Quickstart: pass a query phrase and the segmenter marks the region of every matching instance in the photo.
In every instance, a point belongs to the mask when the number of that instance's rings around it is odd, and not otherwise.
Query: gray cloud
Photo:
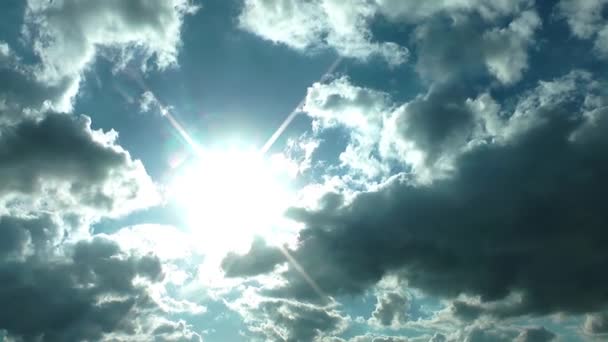
[[[608,5],[608,1],[604,0],[590,0],[586,1],[566,0],[561,0],[557,6],[558,12],[567,22],[574,36],[583,39],[593,39],[595,52],[604,58],[608,58],[608,18],[602,15],[603,11]]]
[[[12,309],[0,311],[0,326],[8,332],[9,336],[20,337],[27,341],[39,339],[50,341],[99,340],[104,334],[117,331],[133,334],[136,328],[133,318],[144,311],[154,310],[154,303],[147,294],[144,286],[134,285],[133,280],[138,276],[151,281],[158,281],[162,276],[159,260],[152,256],[142,256],[128,255],[122,252],[114,242],[100,238],[96,238],[90,241],[77,242],[65,258],[54,253],[50,249],[37,251],[23,261],[3,260],[0,264],[0,277],[3,281],[3,286],[0,292],[0,303],[2,307]],[[39,221],[30,221],[30,226]],[[53,230],[52,225],[44,228]],[[24,229],[16,225],[14,229]]]
[[[591,314],[586,317],[583,328],[584,332],[591,335],[598,335],[602,336],[604,335],[608,335],[608,312],[600,312]]]
[[[435,82],[449,82],[478,81],[488,74],[504,84],[511,84],[520,80],[528,66],[528,49],[534,41],[535,30],[540,26],[540,19],[534,10],[520,12],[508,25],[502,27],[488,24],[480,18],[475,16],[453,19],[439,16],[430,19],[422,24],[416,29],[415,36],[417,59],[417,69],[423,78]]]
[[[551,82],[544,82],[520,99],[510,117],[501,118],[502,127],[492,140],[466,149],[454,159],[452,172],[427,184],[420,184],[405,175],[390,182],[380,190],[362,193],[351,202],[318,210],[292,209],[291,215],[308,226],[300,234],[298,248],[291,253],[324,291],[331,295],[360,293],[389,273],[399,273],[412,286],[433,295],[453,297],[463,294],[479,296],[483,302],[499,301],[512,294],[521,295],[521,300],[495,314],[503,316],[527,314],[547,314],[561,311],[579,313],[597,310],[608,304],[604,289],[608,284],[608,278],[599,276],[597,271],[607,266],[603,245],[608,238],[604,228],[608,220],[602,205],[602,189],[608,187],[603,176],[608,170],[608,160],[604,157],[608,141],[600,132],[607,128],[606,111],[593,105],[601,102],[588,100],[603,88],[585,74],[575,73]],[[272,295],[314,300],[319,296],[296,270],[291,267],[284,275],[288,285],[266,291]]]
[[[261,302],[255,307],[248,310],[245,314],[251,331],[260,336],[272,341],[284,341],[288,342],[297,341],[314,341],[325,336],[330,336],[341,331],[344,327],[346,323],[346,319],[333,310],[296,302],[279,300]]]
[[[231,252],[223,259],[221,265],[225,273],[225,277],[239,277],[254,276],[260,274],[267,273],[273,270],[277,264],[288,261],[278,247],[268,246],[262,238],[256,238],[253,242],[251,248],[245,255],[241,255]]]
[[[54,205],[72,206],[69,210],[85,207],[96,209],[104,213],[123,212],[155,203],[158,199],[154,187],[141,162],[132,160],[128,153],[115,143],[117,135],[113,131],[106,133],[91,129],[89,117],[83,116],[76,119],[68,115],[52,114],[39,121],[25,120],[16,125],[0,128],[0,175],[4,180],[0,186],[0,195],[5,197],[22,196],[36,197],[55,193]]]
[[[198,9],[187,0],[156,1],[120,1],[86,2],[70,0],[28,0],[22,32],[24,41],[33,46],[33,52],[41,61],[34,64],[26,64],[5,42],[0,42],[0,124],[13,123],[27,117],[38,117],[47,111],[70,112],[85,69],[93,62],[101,50],[119,69],[132,61],[146,66],[151,59],[160,70],[177,64],[177,56],[181,41],[181,28],[184,16]]]
[[[377,5],[366,1],[354,0],[349,3],[327,0],[304,1],[300,0],[280,0],[276,1],[254,0],[246,0],[239,16],[239,23],[242,28],[272,42],[284,44],[298,50],[332,48],[343,56],[365,60],[378,55],[392,65],[404,64],[409,54],[407,49],[392,42],[378,42],[374,40],[369,25],[377,11]]]
[[[543,327],[534,327],[521,329],[521,330],[497,326],[494,324],[489,324],[485,323],[483,324],[473,325],[466,328],[455,336],[447,339],[447,341],[483,342],[511,342],[548,342],[552,341],[556,338],[555,334],[547,330]]]

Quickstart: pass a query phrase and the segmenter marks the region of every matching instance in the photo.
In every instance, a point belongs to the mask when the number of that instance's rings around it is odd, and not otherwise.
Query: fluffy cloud
[[[239,18],[240,27],[273,42],[280,43],[299,50],[331,47],[344,56],[362,59],[367,59],[373,56],[379,56],[385,59],[390,65],[397,65],[406,61],[408,56],[408,50],[391,42],[375,42],[368,26],[376,12],[376,6],[366,1],[358,0],[353,3],[346,3],[334,0],[318,0],[312,1],[290,0],[246,0]]]
[[[332,206],[315,210],[293,209],[290,215],[307,225],[300,233],[298,247],[290,253],[328,295],[360,293],[389,273],[399,273],[410,285],[432,295],[454,297],[460,294],[479,296],[483,302],[499,301],[517,293],[519,300],[494,313],[498,315],[547,314],[560,311],[580,313],[599,309],[608,303],[604,289],[608,284],[608,279],[598,276],[597,270],[603,269],[608,261],[603,256],[604,227],[608,219],[602,207],[601,194],[608,165],[604,154],[608,141],[600,132],[606,128],[606,110],[596,98],[605,98],[601,84],[590,79],[590,74],[576,72],[555,80],[541,83],[522,97],[512,110],[490,108],[490,114],[497,115],[497,131],[488,139],[469,146],[454,156],[452,171],[429,183],[418,183],[410,173],[394,179],[381,189],[362,193],[350,202],[338,201]],[[319,296],[294,268],[290,267],[284,274],[287,285],[266,291],[271,295],[314,300]]]
[[[285,262],[287,261],[281,250],[277,247],[267,245],[264,240],[260,238],[256,238],[253,242],[251,248],[245,255],[241,255],[231,252],[223,259],[221,265],[225,273],[226,277],[242,277],[253,276],[272,271],[278,263]]]
[[[574,35],[579,38],[586,39],[594,39],[594,46],[596,51],[604,57],[608,57],[608,18],[602,16],[603,10],[608,5],[608,1],[604,0],[589,0],[585,1],[567,0],[561,0],[558,6],[558,10],[566,20]]]
[[[584,332],[591,335],[597,335],[604,336],[608,335],[608,312],[599,312],[597,313],[591,314],[586,317],[583,328]]]
[[[327,129],[338,128],[345,129],[350,136],[350,147],[339,156],[342,166],[346,166],[369,177],[379,176],[387,172],[386,168],[374,157],[372,152],[378,150],[377,142],[381,137],[385,116],[391,105],[387,95],[381,92],[363,88],[352,85],[347,77],[341,77],[327,84],[315,83],[308,91],[303,109],[314,121],[313,128],[318,133]],[[365,159],[360,156],[367,156]]]
[[[324,337],[341,332],[345,327],[347,319],[334,310],[296,302],[280,300],[274,300],[270,301],[263,301],[253,306],[246,306],[240,309],[252,332],[256,335],[272,341],[315,341],[320,340]]]
[[[24,42],[33,46],[34,64],[20,56],[6,43],[0,42],[0,191],[0,275],[3,285],[0,291],[0,305],[7,309],[0,312],[0,328],[9,340],[24,341],[181,341],[202,339],[188,325],[168,319],[157,290],[163,283],[165,273],[160,259],[152,253],[147,254],[136,248],[123,249],[113,240],[100,236],[90,237],[90,225],[102,218],[120,216],[158,203],[160,198],[141,161],[133,159],[117,142],[118,132],[92,129],[90,117],[55,113],[70,111],[84,71],[93,63],[95,56],[102,52],[120,67],[132,60],[152,61],[161,69],[176,64],[183,16],[196,10],[188,1],[115,1],[99,3],[92,1],[32,1],[26,3],[23,25]]]
[[[60,210],[68,212],[79,212],[83,210],[93,210],[98,214],[117,215],[158,203],[159,198],[154,185],[140,162],[131,158],[129,153],[116,144],[117,133],[113,131],[107,132],[92,129],[90,119],[85,116],[74,118],[68,115],[52,114],[40,120],[25,120],[15,125],[0,128],[0,176],[4,180],[0,186],[0,194],[2,201],[6,205],[16,201],[33,201],[34,208],[50,210]]]
[[[376,307],[372,314],[371,322],[386,326],[398,327],[408,321],[408,316],[406,312],[408,308],[408,299],[404,294],[396,292],[386,292],[378,295]]]

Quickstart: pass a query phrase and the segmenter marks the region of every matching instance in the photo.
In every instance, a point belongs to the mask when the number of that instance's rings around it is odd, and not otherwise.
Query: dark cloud
[[[49,250],[40,249],[23,260],[5,260],[0,263],[0,277],[3,285],[0,291],[0,305],[11,310],[0,310],[0,326],[11,336],[29,340],[57,341],[100,340],[104,334],[114,332],[132,334],[136,332],[136,316],[144,312],[155,310],[156,306],[148,295],[144,286],[135,285],[133,281],[137,276],[150,281],[158,281],[162,276],[159,260],[152,256],[137,256],[123,253],[114,242],[101,238],[96,238],[90,241],[77,242],[66,259]],[[141,267],[155,263],[156,267]],[[23,223],[15,229],[24,227]],[[30,231],[29,225],[25,230]]]
[[[502,300],[513,294],[521,295],[521,301],[493,313],[503,316],[527,314],[547,314],[561,311],[579,313],[600,309],[608,303],[605,290],[608,280],[597,271],[608,267],[608,258],[603,251],[608,238],[605,228],[608,221],[602,198],[608,184],[604,176],[608,170],[608,139],[599,133],[607,128],[606,110],[587,108],[592,90],[573,86],[570,92],[549,96],[546,89],[564,89],[569,77],[552,83],[544,83],[521,101],[512,117],[504,121],[505,127],[495,142],[472,147],[454,159],[454,172],[427,185],[418,184],[406,176],[395,179],[379,190],[360,194],[351,202],[325,210],[292,209],[292,216],[308,225],[300,234],[299,248],[291,252],[319,287],[331,295],[360,293],[389,273],[398,272],[411,286],[441,297],[453,297],[463,294],[479,296],[483,302]],[[314,300],[319,296],[295,268],[291,267],[284,275],[289,285],[267,291],[272,295]]]
[[[20,259],[34,251],[45,250],[61,241],[62,235],[65,233],[49,215],[45,215],[37,218],[24,218],[5,216],[0,217],[0,232],[2,232],[2,239],[0,239],[0,261]]]
[[[478,318],[483,314],[484,310],[476,305],[472,305],[463,301],[455,301],[450,304],[449,309],[452,315],[457,318],[464,321],[472,321]]]
[[[396,113],[397,129],[401,139],[412,143],[414,148],[424,153],[426,164],[434,164],[440,157],[452,154],[454,150],[464,145],[470,139],[474,132],[475,118],[473,112],[466,102],[468,93],[463,87],[452,84],[433,87],[425,96],[416,98],[399,109]]]
[[[118,69],[137,56],[147,61],[153,57],[159,69],[176,64],[183,16],[196,10],[189,1],[114,1],[101,3],[66,0],[28,0],[23,5],[24,18],[20,37],[11,37],[22,44],[19,56],[8,43],[0,41],[0,236],[0,329],[8,340],[21,341],[168,341],[201,340],[187,325],[161,318],[163,312],[150,293],[150,286],[164,280],[163,268],[158,257],[123,251],[115,242],[103,237],[91,237],[89,224],[103,217],[115,217],[159,202],[155,186],[139,160],[134,160],[117,142],[118,134],[112,130],[105,132],[91,128],[91,119],[86,116],[75,117],[69,114],[84,73],[102,48]]]
[[[14,126],[5,127],[1,130],[0,143],[0,169],[3,178],[9,181],[2,183],[1,192],[16,191],[29,193],[36,192],[42,186],[41,182],[45,181],[66,179],[70,181],[87,182],[87,184],[76,185],[76,188],[86,188],[95,183],[103,182],[110,174],[111,169],[121,166],[127,161],[127,154],[93,139],[89,119],[85,117],[76,120],[67,115],[55,114],[47,117],[40,121],[28,120]]]
[[[260,274],[267,273],[273,270],[278,264],[286,261],[285,257],[278,247],[270,246],[261,238],[255,238],[250,249],[245,255],[241,255],[231,252],[223,259],[221,265],[225,273],[225,277],[239,277],[254,276]]]
[[[114,132],[105,133],[92,130],[90,118],[83,116],[76,119],[68,115],[50,114],[40,120],[25,120],[14,126],[7,126],[0,128],[0,177],[4,180],[0,185],[0,196],[14,193],[22,195],[39,196],[50,191],[59,191],[63,189],[71,198],[76,199],[72,209],[82,206],[100,209],[107,213],[119,209],[118,204],[124,205],[130,202],[137,207],[138,200],[148,204],[155,202],[153,185],[140,162],[132,160],[129,154],[115,143],[116,136]],[[53,202],[61,203],[62,198],[58,195]],[[142,192],[147,192],[148,198],[140,198]]]
[[[468,327],[452,338],[445,339],[445,341],[485,342],[548,342],[552,341],[556,338],[555,334],[547,330],[543,327],[536,327],[521,329],[520,330],[516,329],[497,326],[494,324],[485,323],[483,324],[475,325]]]

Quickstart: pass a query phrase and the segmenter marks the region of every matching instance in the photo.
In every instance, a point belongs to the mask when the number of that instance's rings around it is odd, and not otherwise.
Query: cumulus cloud
[[[340,77],[327,84],[316,83],[308,90],[303,109],[313,120],[313,129],[318,133],[328,129],[337,128],[345,129],[346,133],[350,135],[350,143],[348,149],[341,153],[339,157],[341,164],[359,172],[368,177],[380,176],[387,172],[386,168],[374,156],[373,152],[378,150],[377,142],[381,136],[386,113],[390,108],[391,104],[387,95],[381,92],[352,85],[347,77]]]
[[[382,292],[377,297],[377,303],[372,315],[371,322],[384,326],[394,327],[396,328],[408,322],[408,318],[407,310],[408,308],[408,299],[404,294],[397,292]]]
[[[3,284],[0,294],[0,304],[7,309],[0,312],[0,328],[9,340],[24,341],[181,341],[202,339],[189,325],[167,319],[162,297],[156,289],[164,283],[163,263],[155,254],[142,252],[142,248],[124,248],[107,237],[90,235],[90,225],[103,218],[119,216],[160,203],[159,193],[140,160],[134,159],[118,142],[118,132],[93,129],[90,117],[69,115],[83,74],[99,53],[103,53],[119,67],[133,60],[149,65],[153,62],[160,69],[176,64],[183,16],[196,10],[188,1],[118,1],[98,3],[93,1],[31,1],[26,2],[22,41],[33,46],[32,58],[22,58],[6,42],[0,42],[0,181],[0,274]]]
[[[451,39],[428,37],[428,44],[440,44],[447,50],[469,56],[476,54],[485,55],[483,61],[494,75],[504,84],[512,83],[520,79],[522,71],[528,67],[526,49],[530,43],[535,30],[540,23],[532,8],[534,2],[525,0],[517,1],[437,1],[426,3],[388,0],[360,1],[346,3],[333,0],[304,1],[300,0],[246,0],[239,17],[240,27],[275,43],[281,43],[298,50],[309,50],[330,47],[343,56],[366,60],[373,56],[383,57],[391,66],[406,62],[409,49],[391,42],[378,42],[371,30],[373,23],[381,17],[396,25],[404,25],[412,29],[419,25],[426,26],[425,21],[443,21],[447,17],[454,21],[453,27],[442,30],[443,34],[452,35]],[[500,27],[500,20],[511,17],[517,17],[506,28]],[[476,27],[472,27],[469,21],[477,19]],[[475,37],[473,48],[469,37]],[[467,49],[457,48],[466,44]],[[467,63],[476,63],[473,59]],[[426,59],[420,55],[419,60]]]
[[[478,80],[486,74],[490,74],[503,84],[510,85],[520,80],[524,72],[528,67],[528,50],[533,43],[535,32],[541,25],[540,19],[534,10],[529,10],[518,13],[507,26],[490,25],[475,16],[447,20],[441,16],[427,20],[416,29],[415,36],[418,58],[417,69],[423,78],[436,82],[461,82],[465,80]]]
[[[499,130],[492,138],[463,150],[454,157],[452,172],[429,183],[418,183],[407,173],[395,179],[379,190],[361,193],[351,202],[340,202],[324,210],[292,209],[292,216],[307,225],[300,233],[298,247],[290,252],[322,289],[330,295],[360,293],[389,273],[399,273],[411,286],[440,297],[455,297],[461,294],[479,296],[483,302],[500,301],[515,293],[521,300],[495,315],[547,314],[561,311],[577,313],[593,311],[607,304],[608,300],[604,293],[608,280],[598,276],[597,270],[606,266],[603,256],[604,226],[607,220],[600,201],[608,161],[604,158],[607,139],[597,133],[606,128],[605,109],[592,106],[601,102],[588,100],[593,96],[604,97],[602,84],[591,80],[589,74],[576,72],[557,79],[541,83],[522,97],[509,114],[497,117]],[[283,274],[288,284],[266,291],[270,295],[313,300],[318,296],[297,270],[291,267]],[[594,123],[590,123],[590,112],[596,113]]]
[[[584,323],[583,328],[584,332],[591,335],[595,335],[604,336],[608,335],[608,312],[597,312],[599,313],[594,313],[587,316]]]
[[[36,247],[34,254],[22,260],[3,259],[0,263],[0,272],[5,283],[0,292],[0,301],[3,307],[13,309],[0,311],[0,325],[13,337],[19,337],[25,340],[40,339],[46,341],[87,340],[100,340],[105,333],[117,331],[133,334],[137,328],[133,318],[142,312],[153,310],[154,306],[147,296],[144,285],[138,285],[133,281],[139,277],[149,282],[155,282],[162,278],[162,273],[158,259],[152,256],[137,256],[125,254],[111,241],[98,238],[88,241],[80,241],[68,250],[65,257],[54,252],[51,245],[44,248],[39,244],[50,238],[42,235],[57,229],[48,221],[32,220],[21,222],[3,219],[3,225],[22,231],[30,236],[31,241]],[[3,253],[9,250],[15,250],[18,244],[16,240],[11,244],[3,243]]]
[[[282,300],[272,300],[270,301],[262,301],[253,305],[246,305],[239,309],[252,333],[271,341],[317,341],[329,336],[340,333],[345,327],[347,322],[347,318],[342,316],[334,310],[297,302]]]
[[[444,341],[488,342],[506,342],[510,341],[519,342],[548,342],[552,341],[556,338],[555,334],[547,330],[543,327],[534,327],[521,329],[517,329],[506,327],[502,327],[489,323],[481,323],[483,324],[472,325],[451,336],[444,339]]]
[[[225,277],[241,277],[254,276],[260,274],[267,273],[273,270],[278,263],[287,261],[280,248],[272,246],[268,246],[264,240],[260,238],[255,238],[249,251],[243,255],[231,252],[223,259],[221,265],[225,273]]]
[[[61,77],[51,81],[41,81],[35,70],[21,62],[7,43],[0,43],[0,50],[0,92],[0,125],[13,124],[24,118],[33,118],[44,112],[51,110],[61,112],[68,111],[71,107],[71,99],[76,93],[78,86],[77,82],[69,77]]]
[[[130,55],[136,52],[140,53],[146,58],[154,57],[157,66],[161,69],[177,63],[177,55],[180,44],[180,31],[184,15],[195,12],[197,8],[189,0],[153,1],[133,1],[126,3],[122,1],[86,2],[71,0],[48,1],[40,0],[29,0],[25,16],[25,27],[34,45],[35,50],[42,60],[45,75],[51,79],[56,75],[62,76],[80,72],[93,60],[99,48],[112,48],[120,50],[121,63],[127,62]]]
[[[369,2],[358,0],[349,3],[333,0],[318,0],[312,1],[290,0],[245,0],[239,19],[239,23],[242,28],[270,41],[283,44],[298,50],[326,48],[331,47],[343,56],[364,59],[376,56],[382,57],[391,65],[396,65],[406,62],[408,55],[408,50],[392,42],[378,42],[373,39],[372,34],[368,26],[376,13],[376,6]]]
[[[608,18],[602,15],[603,11],[608,4],[607,0],[589,0],[585,1],[567,0],[561,0],[558,5],[559,12],[566,20],[574,36],[583,39],[593,39],[595,51],[605,58],[608,57]]]
[[[455,1],[445,0],[429,2],[421,2],[414,0],[374,0],[382,13],[394,20],[399,19],[414,22],[420,21],[441,13],[447,14],[476,13],[488,21],[493,21],[499,18],[517,13],[531,6],[532,1],[528,0],[517,0],[513,1],[507,0],[494,1],[486,0],[457,0]]]
[[[184,16],[198,10],[189,0],[156,1],[106,1],[102,2],[65,0],[50,1],[42,0],[31,0],[27,2],[23,27],[25,41],[33,46],[33,52],[41,60],[34,64],[25,63],[12,51],[7,43],[1,42],[0,48],[0,122],[13,122],[25,116],[38,116],[46,111],[71,112],[73,99],[78,92],[83,73],[94,61],[97,55],[102,51],[119,69],[131,61],[142,63],[144,67],[152,63],[160,70],[177,64],[177,56],[181,43],[181,30]]]
[[[72,212],[78,212],[84,210],[94,210],[101,214],[118,215],[158,203],[159,197],[153,184],[140,161],[132,159],[127,151],[115,143],[118,135],[115,131],[106,132],[92,129],[90,117],[82,116],[76,118],[61,114],[51,114],[40,120],[25,120],[16,125],[0,128],[0,175],[4,180],[0,186],[0,194],[5,204],[18,200],[31,200],[34,208]]]

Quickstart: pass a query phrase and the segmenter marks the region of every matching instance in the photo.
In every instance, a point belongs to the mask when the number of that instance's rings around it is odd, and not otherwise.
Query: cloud
[[[539,22],[533,11],[524,11],[533,7],[533,2],[528,0],[514,1],[436,1],[427,4],[414,1],[404,1],[384,0],[366,1],[358,0],[355,4],[329,0],[304,1],[300,0],[246,0],[239,17],[240,27],[272,42],[284,44],[298,50],[313,50],[325,48],[332,48],[343,56],[366,60],[374,56],[382,56],[391,66],[405,63],[409,53],[407,48],[391,42],[378,42],[371,27],[380,18],[388,19],[390,23],[411,29],[427,20],[431,22],[447,17],[453,19],[456,30],[460,28],[459,21],[467,22],[479,17],[479,24],[491,29],[476,31],[472,28],[465,32],[450,34],[454,27],[443,32],[453,37],[429,37],[430,44],[436,43],[444,46],[451,51],[469,55],[480,52],[486,55],[485,62],[492,73],[504,84],[512,83],[520,79],[522,70],[527,69],[527,57],[525,50],[530,43],[533,33]],[[507,28],[499,28],[500,19],[518,16]],[[469,49],[447,48],[466,44],[470,49],[471,43],[470,37],[475,37],[475,45],[471,52],[464,51]]]
[[[158,203],[159,197],[153,184],[140,161],[132,159],[127,151],[115,143],[118,135],[115,131],[106,132],[91,129],[91,119],[83,115],[77,118],[61,114],[51,114],[40,120],[25,120],[16,125],[0,128],[0,176],[4,180],[0,186],[0,193],[5,203],[17,200],[31,200],[37,203],[34,208],[43,208],[74,212],[81,210],[92,210],[96,214],[118,215]]]
[[[431,295],[450,298],[463,294],[478,296],[482,302],[500,301],[518,293],[520,300],[507,309],[494,313],[501,316],[562,312],[581,313],[597,310],[608,304],[604,289],[608,284],[608,278],[598,276],[597,270],[605,268],[607,260],[602,255],[607,218],[602,206],[601,194],[608,165],[604,152],[608,145],[606,137],[598,133],[607,128],[606,109],[597,105],[605,102],[589,99],[606,97],[600,82],[594,81],[588,73],[574,72],[561,78],[543,82],[522,96],[511,111],[491,109],[500,125],[490,138],[464,149],[453,158],[453,170],[429,183],[420,183],[410,174],[403,174],[376,191],[362,192],[349,203],[343,200],[330,207],[314,210],[293,208],[290,215],[307,226],[300,232],[298,246],[290,253],[324,292],[335,296],[362,292],[388,274],[400,274],[411,287],[418,288]],[[314,300],[319,296],[291,265],[283,274],[288,284],[266,291],[267,295]]]
[[[549,342],[554,340],[557,336],[552,332],[548,330],[543,327],[537,327],[525,329],[520,333],[515,341],[518,342]]]
[[[385,112],[389,112],[391,104],[387,94],[382,92],[355,86],[351,83],[347,77],[341,77],[326,84],[320,83],[313,84],[308,90],[303,109],[313,120],[313,130],[318,134],[326,130],[336,128],[344,129],[346,134],[350,135],[350,143],[348,149],[341,153],[339,157],[341,164],[368,177],[381,176],[389,171],[372,155],[378,150],[377,141],[381,139],[382,130],[385,118]]]
[[[586,1],[562,0],[558,4],[557,8],[562,17],[565,18],[574,36],[583,39],[594,39],[594,48],[597,53],[605,58],[608,57],[608,18],[601,15],[608,4],[607,0],[590,0]]]
[[[71,0],[48,1],[44,0],[29,0],[26,6],[23,28],[23,40],[31,45],[39,63],[29,64],[15,54],[7,43],[0,41],[0,123],[13,123],[24,117],[38,117],[47,111],[70,112],[85,70],[93,63],[97,55],[101,53],[114,62],[116,68],[121,68],[130,62],[141,63],[145,67],[152,64],[161,69],[177,65],[177,57],[181,41],[181,30],[184,16],[195,12],[197,8],[188,0],[156,1],[121,1],[87,2]]]
[[[586,334],[603,336],[608,335],[608,312],[599,312],[587,315],[583,326],[583,330]]]
[[[421,2],[414,0],[374,0],[382,13],[393,20],[404,20],[410,22],[418,22],[438,14],[461,14],[474,13],[479,14],[485,21],[494,21],[502,17],[512,15],[530,7],[533,1],[527,0],[517,0],[513,1],[507,0],[494,1],[486,0],[461,0],[453,1],[447,0],[428,2]]]
[[[42,112],[54,110],[60,112],[68,111],[71,107],[71,100],[78,88],[78,83],[70,77],[62,77],[50,82],[43,82],[38,77],[35,69],[22,63],[7,43],[0,42],[0,89],[0,125],[13,124],[25,118],[35,118]]]
[[[187,0],[155,1],[143,1],[139,0],[128,2],[113,0],[100,3],[69,0],[48,1],[40,0],[29,0],[25,16],[25,26],[28,36],[32,39],[35,51],[42,59],[45,75],[51,78],[55,75],[70,75],[82,71],[94,58],[99,48],[107,48],[120,50],[118,63],[126,63],[133,53],[141,53],[145,59],[154,57],[157,67],[162,69],[177,63],[177,56],[180,43],[180,32],[184,15],[193,13],[198,9]]]
[[[378,324],[382,326],[394,327],[397,328],[407,322],[409,318],[407,312],[408,307],[409,305],[407,297],[403,294],[398,292],[385,292],[377,295],[377,303],[372,315],[370,322]]]
[[[250,249],[245,255],[240,255],[231,251],[222,261],[221,265],[226,277],[242,277],[253,276],[270,272],[274,269],[277,264],[288,261],[278,247],[268,246],[264,240],[260,238],[255,238]]]
[[[475,342],[499,342],[503,341],[526,342],[549,342],[554,340],[556,335],[542,327],[525,328],[520,330],[500,327],[490,323],[484,323],[468,327],[461,332],[456,340],[460,341]]]
[[[461,82],[465,80],[478,80],[487,74],[491,75],[503,84],[510,85],[522,79],[524,71],[528,68],[528,49],[534,42],[535,31],[540,27],[541,23],[540,19],[534,10],[528,10],[517,14],[504,28],[495,24],[491,25],[476,16],[471,16],[455,19],[448,19],[441,17],[434,17],[419,25],[415,32],[416,52],[418,56],[417,69],[423,78],[435,82]],[[466,45],[466,49],[461,48]]]
[[[342,316],[334,310],[296,302],[281,300],[272,300],[270,301],[262,301],[253,306],[241,308],[240,310],[250,330],[255,334],[268,340],[277,341],[316,341],[324,337],[339,333],[345,328],[348,319]]]
[[[239,24],[241,28],[273,42],[284,44],[297,50],[331,48],[335,49],[341,55],[365,60],[375,56],[383,57],[389,65],[396,65],[404,63],[408,57],[408,50],[392,42],[380,42],[374,41],[368,25],[376,13],[376,7],[370,2],[358,0],[354,3],[346,3],[334,0],[317,0],[313,1],[285,0],[270,1],[264,0],[246,0],[239,16]]]
[[[340,338],[336,338],[335,340],[328,339],[327,342],[383,342],[411,342],[415,341],[406,337],[396,336],[387,336],[368,334],[357,336],[346,340]]]
[[[152,253],[144,253],[136,248],[124,249],[106,236],[91,236],[89,225],[103,218],[119,216],[160,203],[160,198],[155,185],[142,164],[119,145],[117,132],[92,129],[89,116],[71,116],[72,102],[77,93],[83,74],[101,52],[119,68],[132,61],[149,66],[152,62],[159,70],[176,64],[183,17],[196,9],[187,1],[114,1],[99,3],[67,0],[33,1],[26,3],[22,40],[33,47],[32,58],[19,56],[8,43],[0,42],[0,181],[0,228],[3,234],[0,244],[0,275],[3,285],[0,291],[0,305],[8,310],[0,311],[0,328],[9,340],[39,341],[151,341],[200,340],[200,336],[182,322],[174,322],[165,316],[171,297],[157,289],[163,286],[165,274],[161,260]]]

